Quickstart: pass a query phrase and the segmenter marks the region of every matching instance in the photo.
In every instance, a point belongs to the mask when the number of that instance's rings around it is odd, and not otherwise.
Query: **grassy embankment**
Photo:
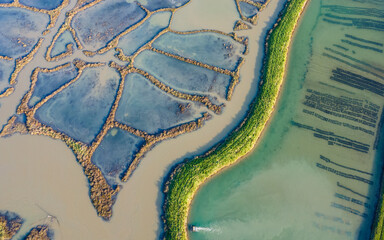
[[[384,234],[383,230],[384,224],[384,199],[384,175],[380,177],[382,178],[381,183],[380,197],[377,204],[376,211],[372,228],[371,237],[370,239],[373,240],[384,240]]]
[[[187,239],[187,218],[191,202],[200,185],[205,182],[208,178],[222,169],[234,163],[253,148],[272,113],[276,102],[283,79],[286,65],[286,61],[290,43],[295,27],[307,1],[310,0],[290,0],[282,11],[278,22],[268,36],[266,46],[267,46],[264,61],[262,77],[263,84],[256,98],[250,107],[246,119],[222,142],[217,145],[210,152],[203,156],[181,163],[174,169],[165,185],[164,220],[164,238],[172,240],[175,239]]]

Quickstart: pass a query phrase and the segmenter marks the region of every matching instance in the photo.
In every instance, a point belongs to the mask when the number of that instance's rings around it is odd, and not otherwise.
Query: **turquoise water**
[[[384,61],[384,1],[312,0],[302,18],[293,41],[287,75],[280,99],[273,118],[269,126],[254,152],[234,166],[217,175],[201,188],[193,202],[188,223],[197,227],[197,232],[190,232],[190,239],[260,239],[264,240],[351,239],[368,239],[377,200],[383,156],[382,151],[383,142],[380,138],[383,105]]]

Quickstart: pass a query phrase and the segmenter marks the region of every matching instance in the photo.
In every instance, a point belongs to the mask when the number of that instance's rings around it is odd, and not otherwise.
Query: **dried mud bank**
[[[165,196],[164,207],[164,239],[187,239],[187,218],[191,202],[197,190],[208,178],[217,173],[224,168],[234,163],[253,148],[273,111],[283,79],[285,70],[286,62],[289,46],[295,27],[308,0],[291,0],[286,5],[273,29],[268,34],[266,44],[266,52],[262,74],[261,87],[257,96],[251,106],[245,120],[222,142],[209,151],[204,155],[191,160],[187,160],[175,167],[164,187]]]

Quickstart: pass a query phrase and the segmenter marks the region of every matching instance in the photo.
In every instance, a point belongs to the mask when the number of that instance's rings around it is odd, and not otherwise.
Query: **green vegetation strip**
[[[224,141],[215,146],[213,150],[203,156],[182,163],[177,166],[170,175],[168,180],[164,187],[165,196],[164,207],[164,239],[174,240],[175,239],[187,239],[187,219],[191,202],[200,185],[205,182],[208,178],[226,167],[234,163],[239,159],[252,150],[272,113],[275,105],[284,76],[286,61],[290,43],[295,27],[307,1],[310,0],[289,0],[282,12],[278,22],[267,38],[266,51],[263,68],[262,78],[263,84],[257,96],[251,105],[246,118]]]
[[[375,240],[384,240],[384,235],[383,231],[384,223],[384,203],[383,199],[384,195],[384,175],[382,175],[380,197],[377,204],[376,213],[375,212],[374,222],[372,226],[371,237],[370,239]]]

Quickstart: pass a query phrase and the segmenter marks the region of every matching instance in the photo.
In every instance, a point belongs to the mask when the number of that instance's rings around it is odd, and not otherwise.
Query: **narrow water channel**
[[[197,227],[195,232],[190,233],[190,239],[261,239],[265,240],[350,239],[369,239],[370,229],[377,200],[382,169],[384,141],[379,137],[382,131],[384,96],[384,0],[311,0],[298,26],[292,45],[287,74],[279,102],[272,120],[263,137],[254,152],[234,166],[217,175],[201,188],[193,202],[188,223]]]

